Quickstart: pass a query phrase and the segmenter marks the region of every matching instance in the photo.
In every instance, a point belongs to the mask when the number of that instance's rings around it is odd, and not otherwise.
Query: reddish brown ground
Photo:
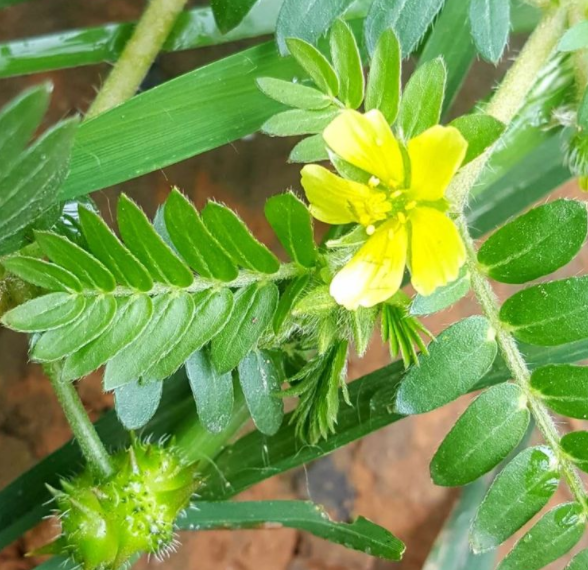
[[[144,561],[137,566],[184,570],[351,570],[420,569],[432,543],[450,509],[457,493],[433,486],[428,475],[428,462],[441,440],[467,402],[467,398],[430,414],[405,420],[352,445],[305,469],[266,481],[242,495],[241,499],[310,498],[325,505],[334,516],[345,517],[359,513],[385,526],[406,541],[408,548],[404,561],[396,566],[291,530],[222,531],[185,534],[180,552],[162,564]],[[256,136],[251,140],[239,142],[99,193],[96,198],[106,215],[119,192],[124,191],[140,202],[150,216],[165,198],[172,184],[178,185],[200,206],[211,196],[236,208],[258,237],[278,250],[277,245],[261,213],[265,198],[290,187],[298,188],[298,168],[284,162],[293,142]],[[53,394],[39,367],[28,363],[25,337],[0,329],[0,488],[69,439],[70,433]],[[96,0],[90,3],[46,0],[9,8],[0,13],[0,41],[63,29],[136,18],[141,8],[137,2]],[[85,110],[108,70],[106,65],[0,81],[0,105],[27,86],[49,79],[56,85],[47,124],[74,112]],[[46,542],[53,531],[46,522],[0,553],[0,570],[27,570],[38,561],[24,558],[23,553]],[[159,63],[157,73],[161,79],[168,79],[229,53],[232,48],[226,47],[164,56]],[[110,397],[102,394],[98,375],[80,383],[80,395],[93,418],[112,405]],[[390,361],[385,348],[376,339],[364,360],[351,362],[350,375],[355,378]],[[468,298],[456,308],[430,319],[427,325],[436,333],[459,317],[478,312],[475,303]],[[468,87],[465,109],[492,79],[489,69],[483,66]],[[587,251],[564,272],[573,275],[588,268]],[[580,196],[574,184],[568,185],[561,193],[568,196]],[[557,499],[567,499],[563,489]],[[564,568],[560,562],[552,570]]]

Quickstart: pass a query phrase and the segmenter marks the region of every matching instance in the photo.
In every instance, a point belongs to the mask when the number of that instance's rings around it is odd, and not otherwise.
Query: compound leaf
[[[162,396],[163,384],[162,382],[153,381],[143,382],[136,380],[115,389],[115,407],[118,419],[127,430],[134,430],[139,429],[148,423],[155,413],[158,407]]]

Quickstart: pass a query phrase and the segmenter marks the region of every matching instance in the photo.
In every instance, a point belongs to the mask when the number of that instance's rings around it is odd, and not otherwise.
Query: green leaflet
[[[483,58],[495,64],[500,60],[506,46],[510,30],[510,0],[471,0],[470,9],[470,23],[474,42],[478,51]]]
[[[281,296],[272,322],[274,333],[278,334],[283,324],[300,298],[303,294],[311,279],[311,274],[306,274],[293,279]]]
[[[312,268],[317,262],[317,252],[314,240],[311,215],[305,205],[292,193],[286,193],[269,198],[265,205],[265,215],[281,243],[290,257],[298,264],[307,268]]]
[[[84,207],[80,207],[79,213],[82,230],[89,248],[93,255],[103,263],[114,276],[118,283],[134,288],[140,291],[149,291],[153,286],[153,280],[145,268],[127,248],[123,245],[106,224],[99,215]]]
[[[354,0],[330,0],[326,3],[322,0],[284,0],[276,24],[276,39],[281,55],[287,55],[286,39],[294,37],[302,39],[312,44],[316,43],[320,36],[327,31],[333,22],[348,9]]]
[[[2,165],[10,165],[25,148],[27,143],[34,133],[41,121],[48,107],[52,88],[51,84],[45,83],[23,92],[0,110],[0,156],[2,156]]]
[[[569,417],[581,419],[588,419],[588,368],[566,364],[544,366],[533,371],[530,384],[535,394],[539,396],[547,406],[557,413]]]
[[[576,555],[573,559],[568,566],[566,566],[565,570],[585,570],[588,566],[588,549],[585,549]]]
[[[1,319],[2,324],[14,330],[22,332],[30,332],[45,331],[64,326],[73,321],[81,314],[85,307],[86,301],[84,297],[65,293],[51,293],[26,302],[7,312]]]
[[[493,117],[480,113],[475,114],[460,116],[448,125],[457,128],[468,143],[467,151],[462,166],[470,162],[479,156],[488,148],[495,143],[505,130],[505,125]]]
[[[357,109],[363,101],[364,95],[364,76],[361,58],[355,37],[349,25],[343,20],[337,19],[331,29],[330,38],[330,48],[333,65],[339,81],[339,92],[338,97],[348,108]]]
[[[510,222],[498,230],[483,244],[478,253],[478,260],[487,274],[494,279],[506,283],[524,283],[549,274],[564,266],[576,256],[585,240],[588,228],[588,218],[585,204],[572,200],[561,199],[537,207]]]
[[[520,340],[533,344],[544,346],[553,346],[574,341],[588,337],[588,307],[585,301],[588,297],[588,276],[584,276],[555,281],[530,287],[510,297],[503,305],[500,312],[500,319],[513,333]]]
[[[165,357],[182,338],[189,326],[194,312],[194,304],[191,296],[184,292],[180,292],[175,296],[168,295],[155,298],[153,302],[153,315],[148,325],[138,337],[107,363],[104,376],[104,389],[108,391],[119,387],[139,378],[148,370]]]
[[[456,280],[444,286],[437,288],[431,295],[425,296],[418,294],[415,297],[410,307],[410,314],[416,316],[433,314],[451,306],[462,298],[469,292],[471,283],[471,277],[465,265],[460,272],[460,274]]]
[[[372,338],[379,311],[379,307],[373,307],[369,308],[359,307],[357,310],[348,312],[352,331],[355,349],[358,356],[362,357],[365,353]]]
[[[153,309],[151,298],[146,295],[138,295],[127,298],[117,299],[116,314],[109,327],[97,338],[69,356],[64,363],[62,374],[65,380],[72,380],[83,377],[107,362],[137,338],[144,330],[151,318]]]
[[[560,476],[557,460],[552,450],[546,446],[527,448],[516,456],[503,470],[495,480],[479,508],[471,528],[471,544],[475,552],[483,552],[496,548],[515,533],[542,509],[554,494],[560,482]]]
[[[215,236],[234,262],[243,267],[263,273],[271,274],[277,272],[280,265],[276,257],[262,244],[254,238],[247,227],[239,217],[227,207],[214,202],[209,202],[202,212],[202,219],[211,234]]]
[[[341,111],[339,107],[330,106],[325,109],[314,111],[299,109],[293,109],[276,114],[265,122],[261,129],[267,135],[280,137],[322,133],[323,131],[330,123]]]
[[[218,373],[223,374],[235,368],[239,363],[255,345],[265,330],[271,322],[277,306],[279,294],[276,285],[272,283],[265,284],[253,284],[237,291],[234,297],[234,303],[233,310],[225,328],[212,340],[211,351],[212,361]]]
[[[194,295],[193,300],[195,308],[190,324],[185,333],[170,351],[156,364],[146,372],[146,378],[162,380],[174,373],[195,351],[199,350],[208,342],[226,325],[231,313],[233,305],[233,296],[229,289],[222,289],[216,292],[207,291]]]
[[[194,270],[204,277],[212,277],[225,281],[231,281],[237,277],[238,269],[207,229],[196,210],[187,198],[180,193],[178,189],[174,188],[166,201],[164,208],[165,226],[174,245],[180,254]]]
[[[76,275],[82,284],[91,289],[97,289],[106,292],[112,292],[116,285],[113,275],[97,260],[80,247],[64,237],[48,232],[42,232],[36,231],[35,240],[50,260]]]
[[[49,291],[78,292],[82,292],[82,285],[75,275],[61,267],[47,262],[42,259],[20,255],[6,259],[2,263],[7,270],[26,281]]]
[[[389,124],[393,124],[398,114],[401,97],[401,54],[399,40],[392,29],[383,31],[377,43],[371,62],[367,86],[365,105],[366,111],[377,108],[385,116]]]
[[[73,321],[62,327],[44,332],[34,343],[30,352],[32,359],[41,362],[52,362],[68,356],[98,337],[106,330],[114,318],[116,310],[116,299],[111,296],[101,296],[88,299],[83,312]]]
[[[502,384],[488,389],[472,402],[466,411],[458,420],[437,451],[431,463],[431,475],[435,484],[443,486],[459,486],[472,482],[495,467],[513,450],[523,437],[529,423],[530,415],[521,389],[513,384]]]
[[[397,127],[404,139],[409,140],[415,137],[427,129],[439,123],[440,119],[444,96],[445,85],[447,73],[442,58],[436,58],[418,67],[409,80],[404,90],[400,104]]]
[[[323,109],[332,104],[332,99],[320,91],[314,88],[284,80],[270,77],[261,77],[257,79],[257,84],[260,90],[267,96],[284,105],[300,109],[311,110],[318,110]]]
[[[392,26],[398,36],[404,56],[408,57],[418,44],[436,15],[443,5],[443,0],[374,0],[366,17],[364,30],[366,44],[370,53],[373,53],[377,42],[383,32]]]
[[[286,38],[286,44],[291,54],[306,72],[318,88],[323,92],[332,97],[336,97],[339,92],[339,80],[335,71],[330,63],[320,51],[308,42],[298,38]]]
[[[39,220],[57,201],[57,192],[67,173],[71,148],[78,121],[74,119],[62,122],[47,131],[32,144],[28,149],[24,149],[26,143],[38,125],[47,107],[50,87],[45,85],[27,91],[0,110],[0,155],[2,159],[0,166],[0,254],[11,253],[24,245],[35,221]]]
[[[576,503],[567,503],[556,507],[545,514],[533,528],[517,543],[513,549],[504,559],[497,570],[539,570],[568,552],[578,543],[585,530],[585,520],[582,514],[582,507]]]
[[[585,472],[588,472],[588,431],[577,431],[566,434],[561,440],[560,444],[562,449],[578,468]]]
[[[211,0],[211,6],[214,16],[215,21],[220,31],[225,34],[239,25],[258,0]]]
[[[318,134],[308,137],[296,144],[288,158],[288,162],[293,163],[310,163],[324,161],[329,158],[329,153],[324,140],[322,134]]]
[[[195,401],[199,420],[208,431],[214,434],[221,433],[229,424],[234,406],[234,395],[232,373],[218,374],[212,364],[208,350],[204,349],[195,352],[188,358],[185,365],[187,374]]]
[[[254,350],[247,355],[239,364],[238,369],[239,380],[249,411],[257,429],[262,433],[269,436],[274,435],[280,427],[284,415],[282,398],[277,397],[283,380],[270,354],[264,351]]]
[[[268,525],[293,528],[311,533],[316,536],[383,559],[397,561],[401,559],[405,549],[404,544],[385,529],[362,517],[357,518],[350,523],[334,523],[323,508],[310,502],[294,501],[264,501],[254,502],[246,501],[242,502],[199,502],[197,510],[190,510],[185,518],[178,521],[180,530],[227,528],[233,529],[258,528]]]
[[[583,49],[588,47],[588,21],[582,21],[567,30],[563,37],[561,39],[558,45],[558,50],[564,52],[569,52]]]
[[[156,232],[144,213],[130,198],[123,194],[119,199],[117,207],[117,217],[120,233],[126,245],[138,259],[147,269],[154,280],[179,287],[188,287],[193,281],[192,273],[185,263],[176,256],[170,248]]]
[[[468,17],[469,3],[462,0],[446,0],[442,10],[436,19],[425,42],[419,58],[419,65],[442,56],[447,68],[446,92],[443,105],[443,115],[447,112],[457,95],[476,56],[476,50],[473,44]]]
[[[126,429],[131,430],[139,429],[146,425],[155,413],[159,405],[162,395],[163,383],[155,381],[142,382],[135,380],[125,385],[115,389],[115,408],[118,419]]]
[[[497,352],[494,332],[486,318],[474,315],[451,326],[441,333],[437,339],[429,345],[429,356],[420,356],[419,365],[411,368],[399,388],[394,407],[396,412],[404,415],[424,413],[442,406],[469,392],[491,367]]]

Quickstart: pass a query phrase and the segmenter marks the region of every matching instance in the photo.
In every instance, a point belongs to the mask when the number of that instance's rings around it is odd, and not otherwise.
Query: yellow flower
[[[331,283],[330,292],[337,302],[350,310],[376,305],[392,296],[400,288],[406,264],[411,272],[413,286],[420,294],[429,295],[438,287],[455,280],[465,260],[465,250],[456,227],[446,214],[447,204],[443,194],[465,157],[467,142],[456,128],[437,125],[410,140],[405,147],[394,136],[384,116],[376,109],[363,114],[355,111],[347,111],[338,116],[326,129],[323,136],[332,151],[347,162],[371,175],[369,182],[365,184],[341,178],[319,165],[306,165],[302,171],[302,184],[308,198],[312,215],[319,220],[331,224],[358,223],[365,227],[370,237],[349,262],[337,274]]]

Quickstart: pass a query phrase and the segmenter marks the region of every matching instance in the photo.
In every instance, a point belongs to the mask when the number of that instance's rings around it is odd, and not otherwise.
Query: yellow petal
[[[407,147],[411,165],[411,198],[418,200],[436,201],[442,198],[448,185],[463,161],[467,148],[467,142],[456,128],[436,125],[409,141]]]
[[[385,193],[363,184],[341,178],[319,165],[307,165],[302,170],[302,177],[301,182],[309,202],[311,214],[318,220],[331,224],[342,224],[354,222],[360,223],[366,226],[384,219],[391,206],[386,200]]]
[[[340,114],[337,118],[333,120],[325,130],[323,136],[329,147],[344,160],[376,177],[384,184],[394,187],[403,182],[404,176],[403,160],[399,145],[394,136],[385,118],[379,110],[372,110],[364,114],[349,110]]]
[[[411,230],[411,251],[410,266],[412,283],[417,292],[423,295],[430,295],[437,288],[455,280],[458,276],[459,270],[465,261],[465,248],[454,223],[444,214],[436,209],[425,207],[418,207],[411,211],[409,215]]]
[[[331,283],[330,292],[335,300],[349,310],[354,310],[360,307],[371,307],[388,299],[398,291],[402,281],[406,260],[408,239],[406,230],[404,225],[400,225],[395,221],[390,221],[380,226],[343,269],[339,271]]]

